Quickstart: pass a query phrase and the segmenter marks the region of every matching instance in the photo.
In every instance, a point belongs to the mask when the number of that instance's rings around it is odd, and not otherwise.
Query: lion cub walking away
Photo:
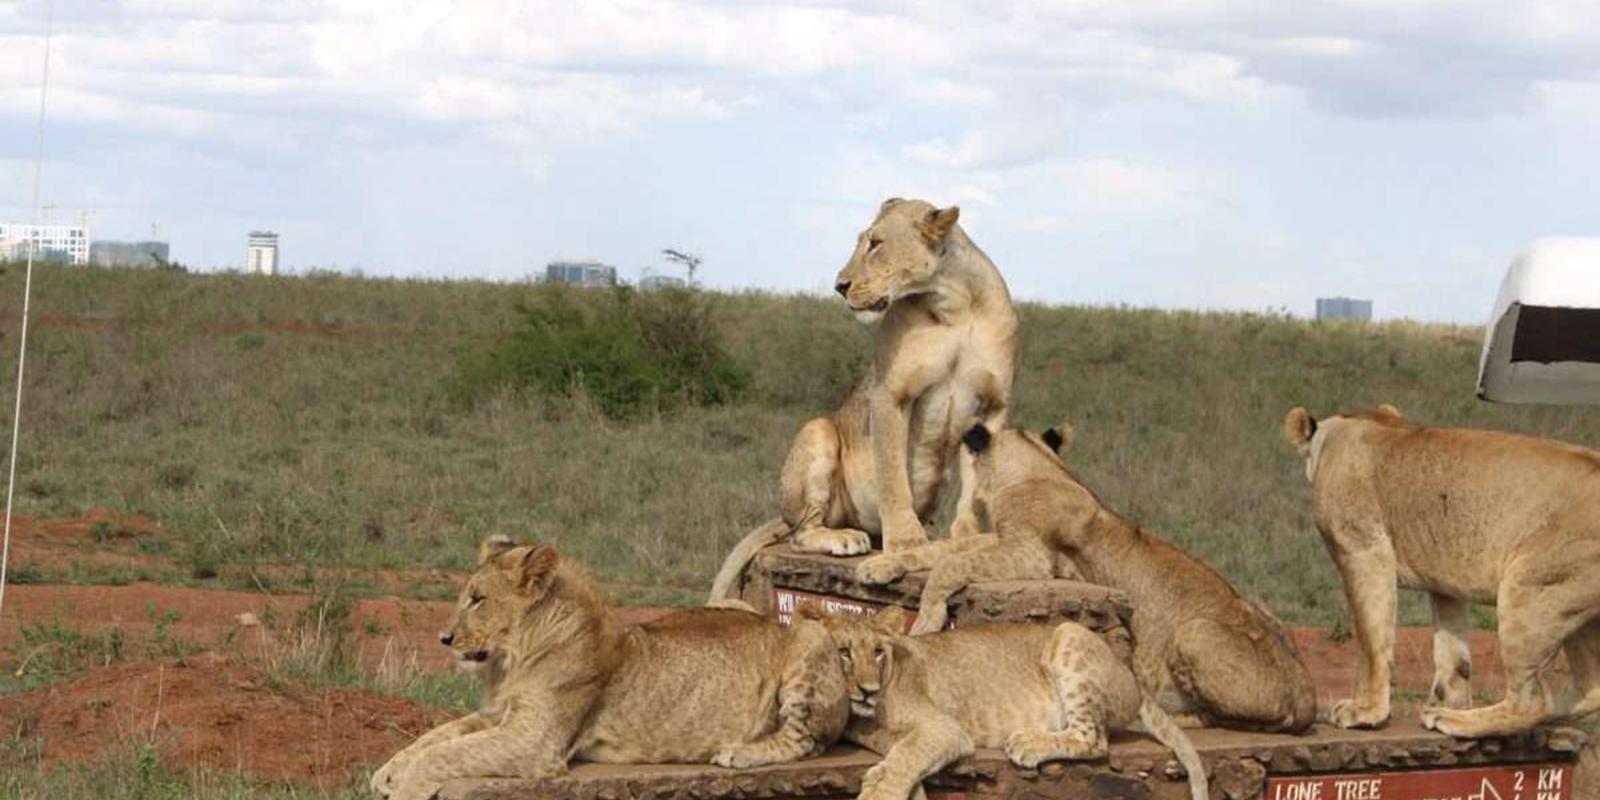
[[[644,625],[622,625],[597,595],[586,572],[548,547],[516,546],[503,537],[492,537],[482,544],[479,567],[461,593],[456,612],[440,636],[460,665],[484,678],[487,699],[478,711],[429,731],[379,769],[370,783],[380,794],[408,800],[426,800],[447,780],[464,777],[549,777],[565,773],[569,758],[610,763],[710,762],[729,767],[746,767],[798,759],[819,752],[838,738],[848,720],[848,694],[826,630],[812,621],[786,629],[770,619],[739,611],[706,609],[678,612]]]
[[[782,470],[779,496],[782,516],[753,530],[730,552],[716,577],[708,603],[714,605],[732,596],[747,565],[759,550],[789,535],[796,550],[842,556],[863,554],[871,549],[870,535],[881,534],[884,552],[897,552],[929,541],[922,522],[932,516],[957,465],[962,487],[950,533],[958,538],[980,532],[972,495],[971,458],[958,447],[964,424],[973,419],[1003,426],[1008,411],[1017,359],[1017,320],[1006,284],[993,263],[960,229],[958,207],[940,209],[922,200],[886,200],[835,282],[853,312],[878,321],[871,371],[835,414],[809,421],[794,438]]]
[[[1128,729],[1136,719],[1161,743],[1172,749],[1188,775],[1193,800],[1209,797],[1204,765],[1189,738],[1152,699],[1142,693],[1133,675],[1098,635],[1072,622],[1053,626],[1025,623],[994,623],[918,637],[903,636],[905,613],[893,606],[869,618],[846,614],[830,615],[806,604],[800,614],[825,622],[848,677],[852,718],[845,736],[884,757],[864,775],[859,800],[906,800],[919,790],[921,781],[978,748],[1003,748],[1011,762],[1028,769],[1058,759],[1098,759],[1108,755],[1108,732]]]
[[[1183,550],[1136,526],[1106,508],[1061,460],[1057,450],[1070,436],[1054,430],[1039,436],[1013,428],[993,434],[980,423],[963,438],[968,448],[976,452],[977,499],[987,511],[999,540],[1032,541],[1058,555],[1070,557],[1085,580],[1123,590],[1133,604],[1134,670],[1142,685],[1171,713],[1194,712],[1204,723],[1253,730],[1300,732],[1315,722],[1316,706],[1313,680],[1282,623],[1262,606],[1241,596],[1220,574]],[[1005,561],[984,565],[987,555],[1004,558],[1005,552],[997,548],[966,554],[985,581],[1001,578]]]
[[[1395,407],[1385,404],[1373,410],[1339,414],[1318,422],[1304,408],[1291,409],[1284,422],[1284,437],[1306,460],[1316,524],[1342,578],[1362,655],[1354,697],[1333,706],[1333,722],[1344,727],[1376,727],[1389,719],[1397,586],[1429,591],[1435,617],[1434,678],[1429,704],[1422,712],[1422,725],[1458,737],[1478,737],[1514,733],[1551,720],[1576,717],[1600,710],[1600,452],[1558,442],[1493,431],[1430,428],[1412,425]],[[1496,604],[1506,697],[1492,706],[1470,710],[1470,605],[1473,601]],[[1572,674],[1571,692],[1553,697],[1549,669],[1563,649]]]

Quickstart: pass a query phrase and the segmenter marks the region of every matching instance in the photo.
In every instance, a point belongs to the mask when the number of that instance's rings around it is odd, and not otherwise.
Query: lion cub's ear
[[[1283,435],[1286,441],[1303,456],[1308,455],[1312,438],[1315,434],[1317,427],[1317,422],[1304,407],[1296,407],[1286,414],[1283,424]]]
[[[959,207],[952,206],[945,209],[932,209],[918,224],[918,228],[930,244],[938,244],[942,242],[959,219]]]
[[[903,635],[909,626],[910,620],[907,610],[898,606],[890,606],[882,609],[867,619],[868,624],[881,632],[893,635]]]
[[[1381,415],[1395,418],[1401,421],[1407,421],[1404,415],[1395,405],[1388,403],[1382,403],[1376,409],[1377,413]]]
[[[559,562],[560,556],[554,549],[548,546],[526,547],[526,552],[506,554],[497,561],[501,567],[511,573],[512,583],[524,594],[537,594],[547,589],[554,577],[555,568]]]
[[[833,619],[833,615],[829,612],[819,603],[811,602],[807,602],[798,605],[794,612],[804,619],[822,622],[828,622]]]
[[[1070,447],[1074,436],[1074,428],[1070,423],[1064,422],[1054,428],[1048,429],[1041,433],[1041,439],[1049,447],[1058,454]]]
[[[478,560],[479,567],[483,565],[493,558],[512,549],[515,545],[509,536],[502,533],[493,533],[486,537],[480,545]]]
[[[962,437],[962,443],[974,453],[983,453],[988,447],[992,438],[990,431],[981,423],[976,423]]]

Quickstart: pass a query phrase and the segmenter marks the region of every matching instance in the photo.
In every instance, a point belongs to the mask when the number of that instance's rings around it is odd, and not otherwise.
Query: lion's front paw
[[[395,788],[395,776],[398,771],[395,762],[391,760],[378,769],[372,776],[369,782],[369,788],[375,793],[381,797],[387,798],[392,794]]]
[[[901,552],[928,543],[929,539],[926,530],[918,519],[913,515],[901,520],[893,521],[885,519],[883,525],[883,535],[884,551],[888,553]]]
[[[724,745],[712,758],[712,764],[733,769],[741,769],[761,765],[765,763],[750,747],[742,744]]]
[[[920,610],[909,632],[914,637],[937,632],[943,629],[948,619],[947,611],[943,605],[937,605],[924,611]]]
[[[857,530],[848,530],[846,531],[837,531],[839,537],[830,539],[827,545],[829,553],[834,556],[845,557],[864,554],[872,550],[870,537],[865,532]]]
[[[1389,709],[1387,703],[1375,703],[1352,699],[1344,699],[1335,703],[1328,714],[1328,721],[1335,726],[1343,728],[1374,728],[1382,726],[1389,719]]]
[[[889,583],[904,575],[906,570],[898,558],[890,555],[879,555],[867,558],[858,564],[855,571],[858,581],[868,585],[880,585]]]
[[[891,788],[888,772],[883,763],[879,762],[864,773],[862,779],[860,792],[856,800],[907,800],[902,792],[899,797]]]

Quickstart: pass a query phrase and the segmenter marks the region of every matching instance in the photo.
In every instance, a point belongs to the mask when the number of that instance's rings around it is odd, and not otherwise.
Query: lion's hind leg
[[[1468,708],[1471,704],[1470,680],[1472,671],[1470,644],[1471,626],[1468,601],[1432,592],[1430,596],[1435,626],[1433,644],[1434,676],[1427,705],[1451,708]]]
[[[1014,732],[1006,741],[1005,752],[1012,762],[1025,768],[1033,768],[1046,761],[1066,759],[1081,760],[1101,758],[1108,753],[1110,725],[1125,725],[1137,710],[1140,690],[1133,676],[1098,635],[1074,623],[1064,623],[1056,628],[1042,657],[1042,665],[1051,682],[1058,708],[1058,723],[1050,730],[1031,729]]]
[[[1250,634],[1205,617],[1182,623],[1174,633],[1172,654],[1167,664],[1175,683],[1202,718],[1228,726],[1267,731],[1298,731],[1311,724],[1314,716],[1314,691],[1307,676],[1299,675],[1305,668],[1297,662],[1287,663],[1269,651],[1271,635],[1255,640]]]
[[[840,517],[836,510],[844,505],[835,493],[842,490],[841,440],[838,429],[830,418],[816,418],[807,423],[796,436],[785,461],[780,480],[780,502],[783,519],[793,529],[792,544],[798,551],[843,556],[859,555],[871,551],[871,540],[866,532],[850,528],[826,527],[831,517]]]
[[[1505,672],[1506,695],[1501,701],[1487,707],[1471,709],[1427,708],[1422,714],[1422,726],[1462,739],[1514,733],[1527,730],[1558,715],[1549,679],[1557,652],[1570,637],[1580,634],[1600,612],[1600,583],[1588,569],[1574,569],[1575,554],[1559,552],[1562,548],[1547,548],[1549,560],[1538,561],[1530,559],[1515,564],[1504,577],[1497,598],[1501,654]]]

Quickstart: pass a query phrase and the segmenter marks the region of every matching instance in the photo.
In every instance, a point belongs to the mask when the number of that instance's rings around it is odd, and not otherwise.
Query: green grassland
[[[503,390],[469,403],[459,400],[462,372],[522,325],[518,305],[544,302],[550,289],[529,284],[387,280],[325,274],[278,278],[53,266],[36,269],[19,478],[19,512],[44,517],[74,516],[95,508],[149,515],[166,526],[167,536],[135,545],[184,566],[174,579],[215,574],[219,565],[353,566],[427,570],[465,568],[481,535],[494,530],[545,541],[590,564],[604,579],[630,586],[625,602],[688,602],[704,589],[730,544],[774,512],[777,474],[790,437],[807,418],[829,412],[860,378],[872,335],[832,299],[752,293],[710,295],[714,326],[749,381],[734,403],[647,409],[619,422],[585,398]],[[1277,433],[1286,410],[1302,404],[1319,414],[1392,401],[1420,422],[1510,429],[1600,447],[1600,416],[1593,409],[1509,407],[1479,403],[1472,394],[1482,329],[1408,323],[1327,325],[1274,315],[1024,304],[1015,421],[1033,427],[1070,420],[1079,432],[1069,457],[1113,509],[1192,550],[1295,622],[1330,625],[1345,614],[1338,582],[1310,520],[1303,467]],[[9,410],[22,272],[14,265],[0,276],[0,371]],[[1407,598],[1407,620],[1426,619],[1416,598]]]

